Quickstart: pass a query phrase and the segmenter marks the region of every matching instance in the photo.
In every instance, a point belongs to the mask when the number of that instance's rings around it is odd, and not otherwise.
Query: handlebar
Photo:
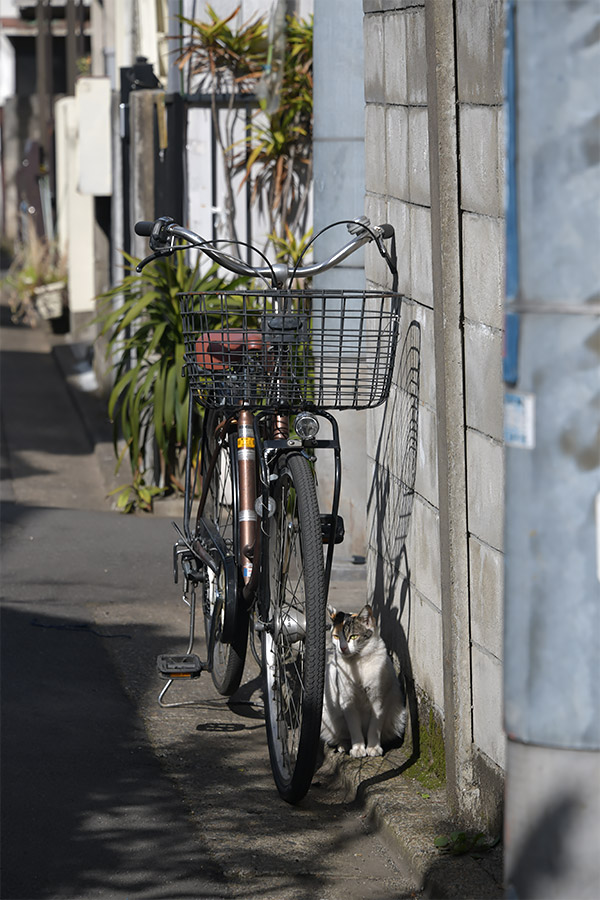
[[[180,250],[195,248],[205,253],[212,261],[238,275],[250,277],[258,277],[271,281],[273,287],[282,287],[288,279],[311,277],[320,274],[337,265],[365,244],[375,241],[381,255],[385,259],[392,274],[396,275],[396,267],[383,242],[394,237],[394,228],[389,224],[372,226],[368,218],[364,216],[353,221],[347,220],[333,223],[320,231],[308,244],[304,252],[325,230],[345,223],[353,238],[325,261],[304,266],[297,265],[292,268],[284,263],[271,263],[260,251],[255,250],[264,260],[267,265],[255,267],[232,255],[216,248],[215,243],[206,240],[194,232],[179,225],[170,217],[160,217],[153,222],[139,220],[134,227],[135,233],[142,237],[149,237],[150,248],[153,252],[136,266],[136,271],[141,272],[145,265],[158,258],[170,255]],[[177,239],[186,243],[176,243]]]

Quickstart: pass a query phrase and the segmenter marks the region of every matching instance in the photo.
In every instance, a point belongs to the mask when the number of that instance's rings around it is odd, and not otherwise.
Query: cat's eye
[[[360,637],[359,636],[358,634],[354,634],[349,636],[349,640],[356,640]]]

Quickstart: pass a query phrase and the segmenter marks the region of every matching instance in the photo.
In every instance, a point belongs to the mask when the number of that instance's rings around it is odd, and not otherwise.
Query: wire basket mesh
[[[388,397],[397,344],[401,295],[396,293],[337,291],[273,291],[251,292],[189,293],[180,295],[185,351],[184,360],[189,383],[198,404],[204,407],[236,406],[269,407],[281,409],[362,409],[380,405]]]

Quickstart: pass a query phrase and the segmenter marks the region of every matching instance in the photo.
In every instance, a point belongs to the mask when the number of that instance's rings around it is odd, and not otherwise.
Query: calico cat
[[[406,719],[406,709],[402,690],[384,643],[377,630],[372,608],[367,605],[357,614],[333,613],[332,642],[333,646],[327,666],[321,736],[326,743],[343,753],[349,748],[352,757],[379,756],[383,754],[382,743],[403,738]]]

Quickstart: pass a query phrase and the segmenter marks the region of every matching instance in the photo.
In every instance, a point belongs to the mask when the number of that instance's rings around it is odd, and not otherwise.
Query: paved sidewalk
[[[21,452],[18,460],[11,456],[12,469],[17,464],[27,466],[29,475],[39,462],[32,447],[27,444],[27,416],[33,416],[47,420],[48,440],[60,441],[60,434],[67,434],[70,446],[80,446],[81,460],[71,484],[54,485],[52,472],[38,472],[36,485],[30,476],[22,482],[34,490],[61,490],[75,508],[86,509],[103,503],[110,507],[106,494],[120,481],[115,477],[111,427],[106,417],[105,404],[94,391],[94,380],[86,347],[54,335],[43,325],[37,330],[13,328],[3,330],[3,403],[24,405],[19,446],[27,450]],[[337,771],[349,798],[359,798],[392,849],[408,863],[415,876],[425,887],[425,896],[480,900],[502,897],[502,851],[498,848],[479,858],[446,855],[437,850],[434,843],[436,836],[458,830],[446,805],[444,791],[427,790],[410,776],[411,748],[409,739],[407,747],[391,751],[382,759],[355,760],[328,753],[323,765],[329,771]],[[65,402],[50,409],[44,406],[44,386],[27,384],[27,370],[18,371],[19,355],[25,347],[47,354],[48,378],[62,377],[67,388]],[[348,565],[336,565],[331,589],[330,601],[339,608],[358,609],[367,600],[364,567]],[[170,502],[157,503],[157,515],[176,516],[181,504]],[[11,454],[11,443],[16,436],[2,432],[2,452]]]

